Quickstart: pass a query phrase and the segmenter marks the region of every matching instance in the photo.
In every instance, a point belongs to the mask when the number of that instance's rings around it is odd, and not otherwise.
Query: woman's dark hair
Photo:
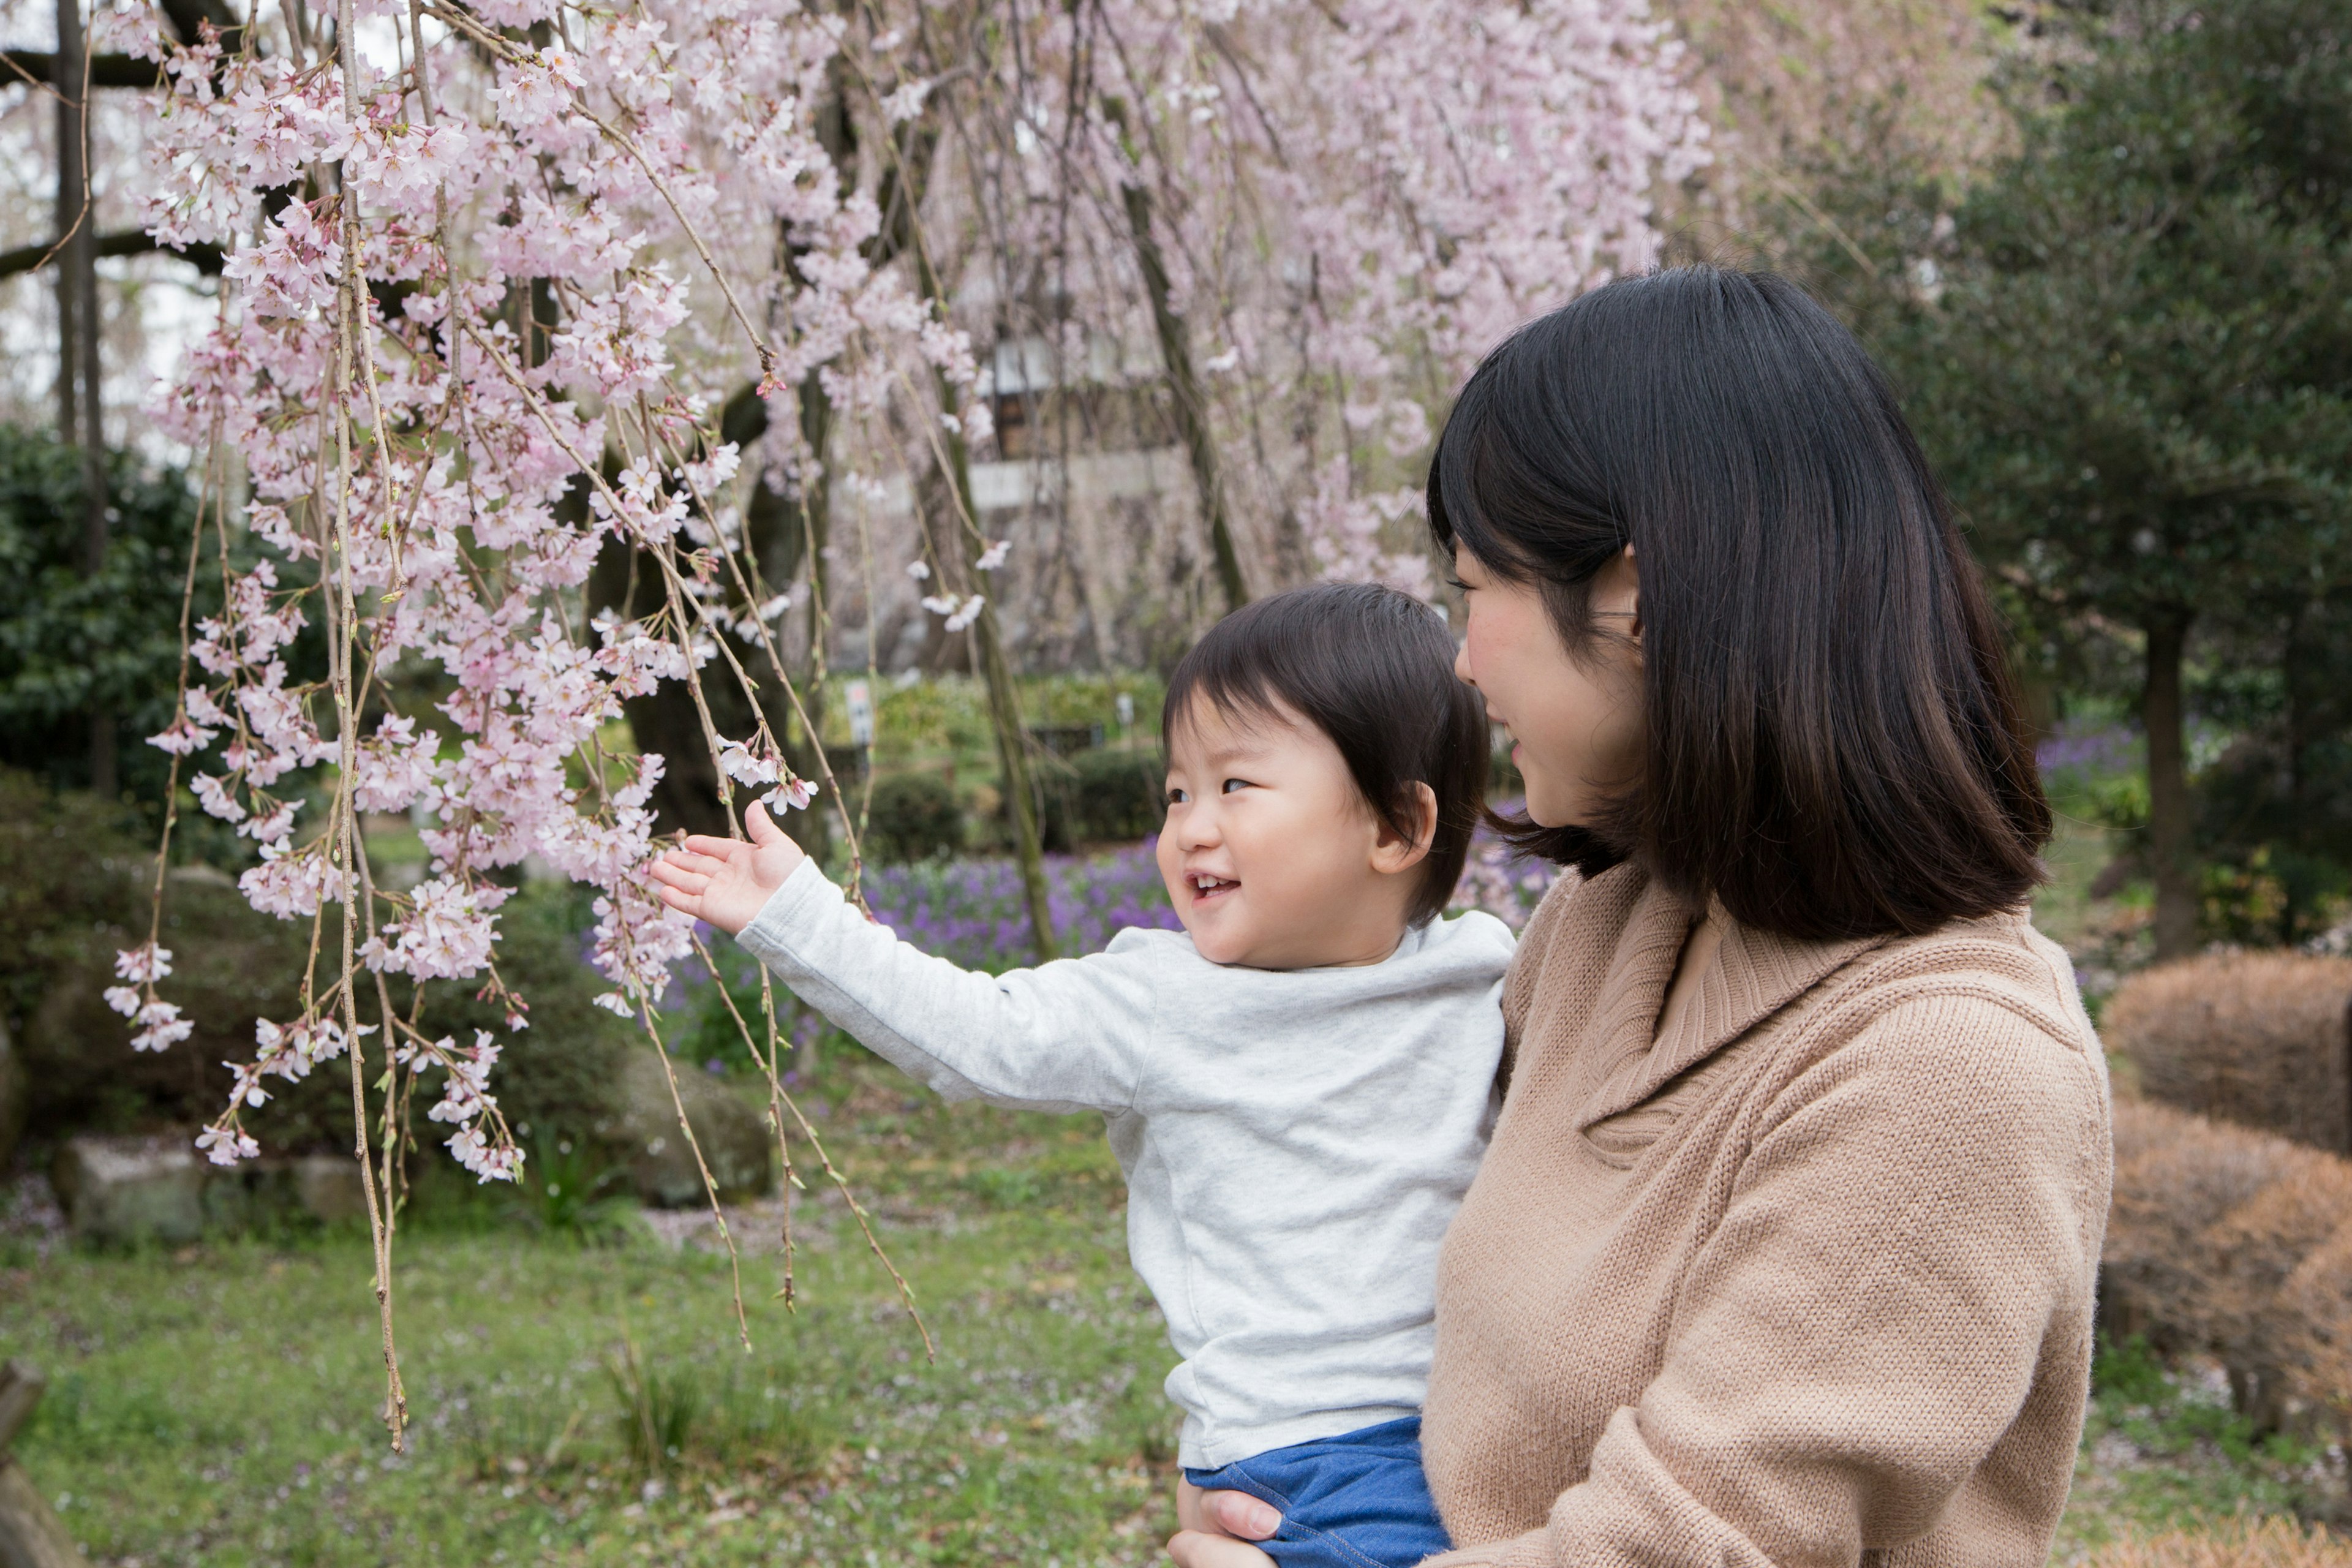
[[[1483,700],[1454,674],[1455,646],[1439,612],[1405,594],[1372,584],[1326,584],[1294,589],[1255,601],[1221,620],[1185,654],[1170,679],[1162,715],[1163,744],[1199,699],[1235,720],[1269,717],[1286,709],[1317,727],[1335,743],[1366,804],[1389,828],[1412,841],[1419,838],[1414,784],[1427,784],[1436,799],[1436,823],[1408,920],[1416,924],[1442,911],[1454,890],[1482,809],[1490,752]]]
[[[1466,551],[1491,574],[1539,588],[1572,658],[1601,637],[1587,610],[1591,580],[1630,543],[1637,567],[1647,749],[1642,783],[1593,822],[1556,828],[1507,823],[1516,842],[1591,874],[1630,858],[1694,904],[1713,894],[1742,923],[1808,940],[1909,932],[2015,907],[2043,875],[2037,856],[2052,824],[1990,605],[1942,495],[1885,380],[1851,333],[1794,284],[1771,275],[1696,266],[1615,280],[1525,326],[1490,353],[1470,379],[1441,435],[1427,484],[1429,517],[1442,549]]]

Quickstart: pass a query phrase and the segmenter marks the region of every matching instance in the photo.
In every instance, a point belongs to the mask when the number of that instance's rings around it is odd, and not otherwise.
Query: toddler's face
[[[1323,731],[1286,710],[1235,718],[1196,700],[1171,733],[1167,821],[1158,845],[1158,864],[1181,921],[1202,955],[1214,963],[1277,970],[1380,963],[1391,953],[1402,935],[1420,854],[1382,827],[1362,798],[1341,754]]]

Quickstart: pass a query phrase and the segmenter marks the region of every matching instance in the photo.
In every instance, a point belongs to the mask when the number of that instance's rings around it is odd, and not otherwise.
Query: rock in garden
[[[628,1152],[628,1169],[633,1188],[643,1202],[662,1207],[681,1207],[707,1201],[692,1149],[681,1129],[662,1063],[646,1049],[630,1053],[620,1081],[620,1141]],[[775,1142],[761,1110],[721,1084],[687,1065],[677,1065],[677,1091],[721,1199],[730,1202],[766,1194],[773,1188]]]
[[[228,1170],[213,1166],[194,1153],[185,1133],[158,1138],[81,1136],[69,1140],[57,1158],[52,1179],[74,1235],[100,1242],[188,1241],[202,1234],[267,1226],[302,1215],[329,1225],[362,1220],[367,1213],[359,1169],[351,1156],[325,1154],[245,1162]]]
[[[207,1168],[184,1138],[146,1139],[85,1136],[69,1139],[58,1154],[51,1179],[74,1235],[88,1239],[115,1242],[147,1240],[179,1242],[195,1239],[205,1229]]]
[[[367,1213],[365,1194],[358,1164],[352,1155],[312,1154],[292,1162],[293,1179],[299,1207],[312,1218],[328,1225],[364,1220]]]

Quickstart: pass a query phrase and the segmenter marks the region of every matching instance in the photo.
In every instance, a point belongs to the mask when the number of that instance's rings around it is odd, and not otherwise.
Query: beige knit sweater
[[[1432,1563],[1678,1568],[1867,1564],[1999,1568],[2043,1563],[2068,1489],[2087,1391],[2094,1288],[2112,1166],[2104,1059],[2062,953],[2019,914],[1956,923],[1924,938],[1805,943],[1732,925],[1696,1000],[1667,1037],[1654,1035],[1689,917],[1638,869],[1623,867],[1549,898],[1524,937],[1505,996],[1512,1074],[1492,1146],[1442,1252],[1435,1359],[1423,1435],[1428,1478],[1459,1550]]]

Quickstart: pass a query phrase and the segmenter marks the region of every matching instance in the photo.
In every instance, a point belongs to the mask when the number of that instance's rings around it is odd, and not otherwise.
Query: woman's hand
[[[754,801],[744,813],[750,842],[695,835],[652,864],[650,873],[665,903],[732,934],[740,933],[807,856],[775,824],[765,806]]]
[[[1274,1560],[1252,1542],[1273,1536],[1281,1523],[1281,1514],[1269,1505],[1244,1492],[1230,1489],[1204,1490],[1181,1479],[1177,1498],[1180,1531],[1167,1544],[1168,1553],[1179,1568],[1274,1568]]]

